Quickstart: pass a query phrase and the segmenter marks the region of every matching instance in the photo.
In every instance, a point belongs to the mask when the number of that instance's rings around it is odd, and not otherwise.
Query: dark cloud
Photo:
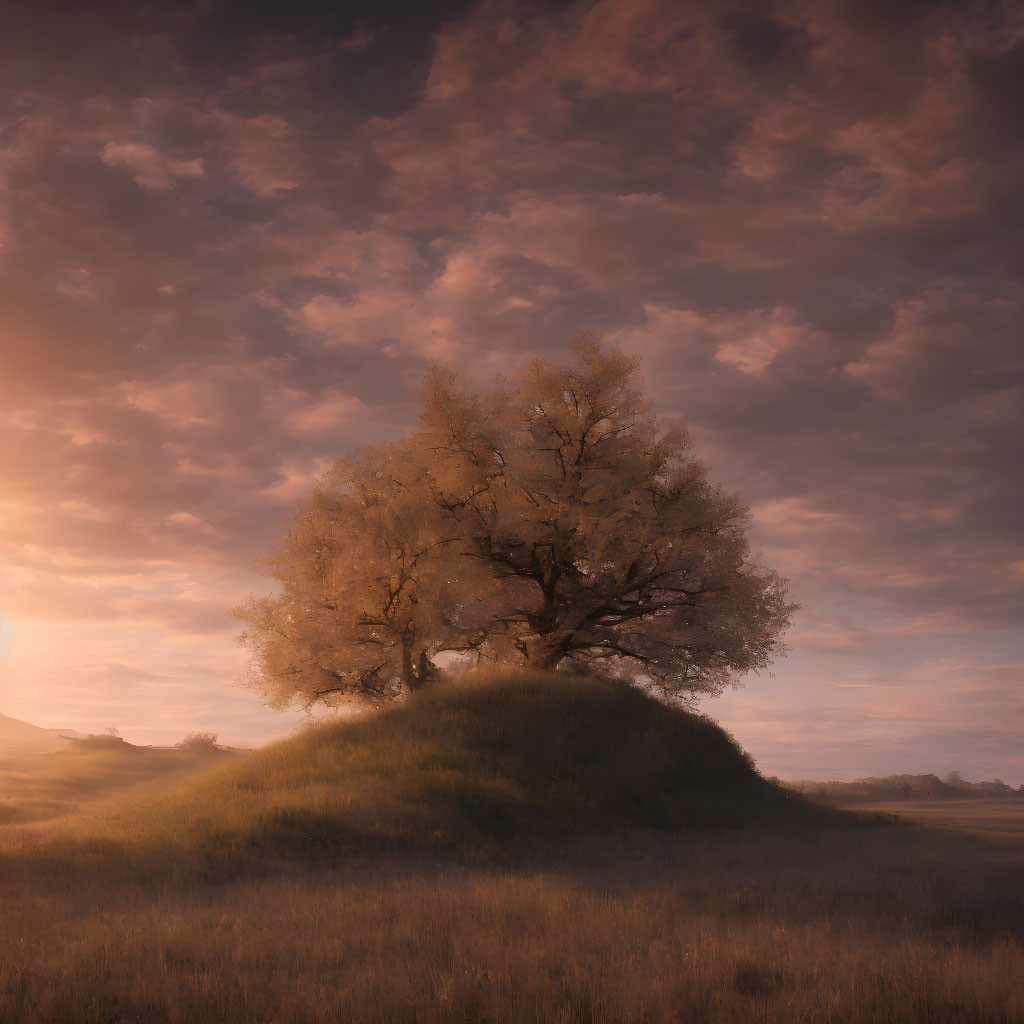
[[[769,17],[746,16],[736,11],[723,19],[723,26],[740,60],[755,71],[763,71],[784,57],[788,51],[796,48],[797,41],[805,42],[806,38],[792,28]]]

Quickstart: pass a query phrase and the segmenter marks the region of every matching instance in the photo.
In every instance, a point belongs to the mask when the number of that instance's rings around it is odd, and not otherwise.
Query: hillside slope
[[[104,736],[87,739],[75,733],[63,740],[59,748],[40,751],[36,739],[30,735],[30,746],[9,750],[0,744],[0,825],[37,822],[80,814],[98,802],[124,797],[142,786],[148,791],[164,791],[168,784],[209,769],[214,765],[238,755],[238,751],[219,749],[198,753],[172,748],[142,747]]]
[[[61,749],[68,745],[68,739],[63,737],[79,735],[68,730],[42,728],[23,721],[0,714],[0,761],[8,754],[18,756],[37,753],[45,753]]]
[[[482,862],[559,849],[579,839],[621,840],[639,830],[700,830],[837,821],[840,813],[812,805],[760,777],[730,737],[711,721],[664,705],[631,688],[587,678],[519,673],[487,676],[474,675],[420,694],[404,705],[356,719],[321,726],[240,757],[142,803],[119,805],[116,816],[95,824],[95,847],[128,844],[151,870],[160,863],[237,870],[274,861],[359,859],[398,854],[413,854]]]

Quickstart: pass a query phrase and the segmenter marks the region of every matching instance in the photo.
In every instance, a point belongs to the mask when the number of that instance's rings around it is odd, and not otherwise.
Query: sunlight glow
[[[0,665],[9,659],[13,648],[13,621],[8,616],[0,615]]]

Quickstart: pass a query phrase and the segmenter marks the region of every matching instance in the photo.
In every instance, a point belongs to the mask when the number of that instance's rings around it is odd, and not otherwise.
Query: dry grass
[[[602,751],[568,734],[579,692],[553,707],[557,743],[515,737],[524,692],[498,686],[486,696],[492,711],[504,706],[503,725],[467,726],[473,700],[453,693],[443,714],[420,711],[315,734],[227,764],[156,799],[114,804],[69,823],[0,829],[0,1020],[6,1022],[421,1021],[1024,1021],[1024,849],[970,833],[859,821],[851,817],[805,818],[764,790],[745,791],[742,772],[725,786],[704,782],[722,800],[736,786],[741,807],[760,792],[762,812],[757,828],[724,828],[695,797],[643,803],[643,773],[664,770],[667,753],[649,750],[677,727],[659,717],[619,724],[644,735],[650,756],[606,755],[575,779],[571,770]],[[281,824],[288,808],[305,810],[290,823],[319,824],[319,839]],[[541,784],[554,756],[570,776]],[[523,742],[531,749],[528,765],[509,757]],[[734,763],[727,743],[717,747],[723,766]],[[518,819],[505,816],[509,803],[527,806]],[[456,830],[431,842],[431,826]],[[458,766],[473,784],[460,789]],[[612,827],[595,830],[600,814]]]
[[[865,810],[882,809],[897,814],[901,820],[966,831],[1011,848],[1024,848],[1024,801],[1014,798],[995,798],[987,799],[971,797],[960,800],[893,800],[857,805]]]
[[[187,777],[235,756],[235,751],[217,750],[199,755],[183,750],[134,746],[126,743],[108,744],[75,743],[55,752],[6,757],[0,764],[0,825],[24,823],[71,816],[92,804],[150,785]]]

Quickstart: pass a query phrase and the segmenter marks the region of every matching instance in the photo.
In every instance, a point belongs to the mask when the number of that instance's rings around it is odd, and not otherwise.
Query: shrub
[[[217,751],[217,734],[197,732],[193,731],[175,745],[177,749],[196,755],[208,754]]]
[[[97,734],[88,734],[87,737],[78,739],[72,742],[77,744],[92,747],[113,747],[120,748],[128,746],[127,742],[120,736],[119,731],[116,726],[108,726],[103,733]]]

